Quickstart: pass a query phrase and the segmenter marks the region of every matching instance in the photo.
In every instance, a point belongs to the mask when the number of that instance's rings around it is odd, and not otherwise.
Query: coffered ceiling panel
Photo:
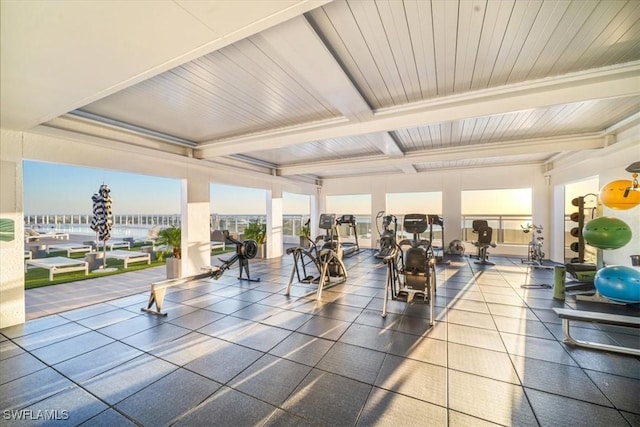
[[[270,129],[291,126],[307,122],[333,118],[340,114],[330,105],[316,98],[301,84],[294,79],[285,64],[281,64],[269,57],[249,39],[241,41],[181,66],[84,107],[83,111],[197,142],[213,138],[221,138]]]
[[[376,109],[400,105],[421,100],[579,71],[637,59],[640,55],[638,40],[640,2],[556,1],[432,1],[413,0],[397,1],[356,1],[333,2],[310,12],[308,17],[318,29],[320,35],[326,40],[369,103]]]
[[[616,99],[597,100],[558,105],[551,107],[469,119],[401,130],[392,132],[404,152],[416,152],[430,149],[465,145],[539,138],[601,131],[640,111],[640,95]]]

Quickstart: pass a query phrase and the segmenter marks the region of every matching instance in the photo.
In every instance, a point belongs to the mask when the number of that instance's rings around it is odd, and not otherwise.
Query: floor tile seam
[[[568,399],[575,401],[597,406],[602,408],[611,409],[615,410],[619,412],[624,410],[615,406],[611,401],[606,394],[604,394],[598,387],[598,390],[610,405],[610,406],[605,405],[590,401],[589,400],[581,399],[563,394],[557,393],[542,389],[523,385],[522,387],[524,392],[528,399],[527,391],[529,390],[543,393]],[[531,406],[532,410],[534,407],[532,404]]]
[[[50,346],[58,344],[62,342],[88,334],[92,332],[98,332],[92,328],[83,325],[75,321],[64,318],[68,321],[56,327],[62,326],[67,325],[72,323],[76,325],[86,329],[86,330],[72,336],[67,337],[61,340],[57,340],[48,344],[28,350],[25,347],[21,346],[13,340],[12,341],[13,343],[29,353],[33,353],[35,351],[46,348]],[[42,332],[44,331],[55,328],[55,327],[51,327],[40,331],[33,332],[36,333]],[[21,338],[32,334],[28,334],[15,338]],[[114,339],[110,337],[106,338]]]
[[[93,302],[89,302],[85,305],[71,309],[60,311],[55,311],[51,313],[48,313],[38,317],[30,318],[26,321],[31,321],[43,318],[52,315],[57,315],[62,317],[61,314],[69,311],[76,310],[88,307],[94,305],[102,303],[108,304],[113,306],[117,308],[122,308],[109,303],[118,299],[119,299],[137,295],[141,294],[145,294],[149,291],[139,292],[118,296],[105,301]]]
[[[66,324],[72,322],[64,317],[65,322],[51,327],[41,329],[25,334],[12,337],[2,334],[9,340],[13,340],[37,333],[43,332],[47,330],[55,328]],[[62,318],[59,314],[55,313],[57,314],[51,314],[51,316],[56,316]],[[11,327],[7,327],[7,329],[13,327],[15,326],[9,326]],[[15,325],[18,326],[20,325]]]
[[[501,341],[503,346],[508,354],[510,353],[506,344],[504,340],[503,333],[509,333],[507,332],[501,332],[498,328],[496,321],[493,314],[489,311],[492,321],[498,332]],[[531,310],[534,315],[543,325],[555,340],[549,340],[559,342],[555,337],[552,332],[542,320],[529,305],[525,302],[527,309]],[[510,358],[513,369],[516,368],[512,359]],[[481,288],[480,291],[484,299],[484,293]],[[518,333],[513,335],[519,335]],[[544,337],[539,339],[545,339]],[[566,352],[566,349],[563,350]],[[488,304],[487,307],[488,310]],[[485,302],[486,304],[486,299]],[[523,335],[526,336],[528,335]]]
[[[640,385],[640,375],[636,377],[624,375],[617,373],[610,372],[606,371],[601,371],[596,369],[590,368],[584,368],[580,366],[580,368],[584,371],[587,376],[589,376],[588,372],[592,372],[598,374],[603,374],[623,379],[627,379],[638,382]],[[640,362],[639,365],[640,367]]]
[[[127,399],[149,388],[153,385],[157,383],[180,369],[185,369],[184,368],[154,355],[145,352],[147,355],[176,366],[176,368],[146,385],[142,388],[136,391],[111,404],[101,399],[97,396],[92,393],[90,393],[101,401],[109,406],[109,408],[114,410],[136,424],[140,424],[137,420],[118,408],[117,406]],[[98,374],[96,376],[83,380],[83,382],[88,382],[89,379],[97,378]],[[134,358],[126,362],[128,362],[142,356],[143,355],[139,355]],[[77,383],[79,387],[81,387],[87,391],[88,391],[78,383]],[[205,377],[203,377],[210,381],[215,381]],[[195,372],[189,371],[200,376],[202,376]],[[104,371],[101,375],[108,371]]]
[[[314,315],[294,331],[295,332],[304,335],[329,341],[338,342],[342,338],[349,328],[355,324],[360,325],[361,324],[354,322],[356,321],[350,322],[338,319],[330,318]],[[326,338],[301,331],[299,330],[302,328],[308,323],[314,319],[320,317],[326,319],[335,320],[341,322],[349,324],[335,340],[333,339]]]
[[[595,325],[596,327],[595,329],[603,334],[615,344],[622,346],[625,346],[625,342],[619,340],[626,338],[636,338],[638,344],[640,344],[640,329],[626,328],[630,330],[629,333],[622,331],[615,331],[603,329],[599,326],[603,326],[596,323]],[[571,328],[573,330],[573,324]]]
[[[605,392],[605,390],[601,389],[593,378],[586,372],[587,370],[578,365],[576,366],[561,364],[551,361],[543,361],[545,362],[562,365],[567,367],[571,369],[579,370],[587,379],[600,393],[610,404],[612,408],[616,409],[621,410],[620,408],[616,408],[614,403]],[[540,391],[551,394],[558,395],[576,400],[583,401],[601,406],[606,406],[597,403],[588,401],[564,394],[551,392],[540,388],[532,387],[530,385],[526,385],[522,379],[519,380],[522,381],[524,387]],[[520,374],[516,371],[519,378]],[[542,360],[540,359],[531,358],[537,360]],[[525,358],[525,356],[519,356]]]
[[[367,385],[373,385],[329,371],[318,368],[317,366],[335,344],[335,341],[325,354],[314,366],[310,365],[267,352],[265,352],[257,359],[224,383],[219,382],[202,375],[200,375],[221,385],[221,387],[209,396],[205,401],[208,400],[222,389],[226,387],[253,399],[260,401],[270,406],[305,420],[311,421],[306,418],[298,414],[286,410],[283,406],[294,394],[298,387],[316,370],[349,379]],[[233,382],[246,371],[259,362],[265,355],[289,362],[295,363],[309,368],[309,370],[292,388],[288,395],[277,406],[272,403],[239,389],[232,386]],[[183,369],[194,372],[184,366]],[[200,405],[205,402],[203,401]]]
[[[70,382],[70,384],[52,394],[45,396],[38,400],[28,404],[25,408],[46,400],[74,388],[78,388],[85,392],[103,404],[107,407],[103,412],[109,409],[117,410],[115,407],[115,402],[113,405],[103,399],[81,384],[81,382],[85,382],[90,379],[94,378],[99,375],[104,374],[104,372],[92,377],[85,379],[81,381],[77,381],[68,376],[57,368],[54,366],[65,361],[70,360],[81,355],[75,356],[66,360],[57,362],[52,365],[47,363],[35,355],[29,352],[30,355],[35,358],[41,363],[45,365],[45,368],[39,370],[34,372],[40,372],[46,369],[50,369],[65,379]],[[14,379],[13,382],[24,377],[24,376]],[[126,417],[130,419],[127,415]],[[110,343],[105,345],[112,344]],[[101,346],[100,348],[105,346]]]
[[[404,360],[410,360],[410,361],[428,365],[441,368],[448,369],[449,360],[448,355],[448,350],[446,353],[446,365],[442,365],[437,363],[428,362],[420,359],[416,359],[409,356],[405,356],[390,352],[390,349],[380,350],[351,343],[341,342],[343,344],[352,346],[372,351],[379,353],[383,353],[385,356],[381,365],[378,375],[388,357],[390,356],[403,359]],[[447,341],[435,339],[441,342],[445,342]]]
[[[398,357],[407,360],[411,360],[409,361],[424,363],[430,365],[444,368],[448,369],[449,360],[448,355],[448,351],[446,352],[445,363],[444,365],[438,363],[425,361],[425,360],[416,358],[411,356],[407,356],[395,353],[388,350],[384,352],[378,350],[367,348],[369,350],[378,352],[383,353],[387,355]],[[349,344],[349,345],[357,346],[353,344]],[[366,348],[365,346],[360,348]]]
[[[447,406],[444,406],[440,404],[426,400],[420,398],[409,394],[403,393],[399,391],[386,388],[379,385],[373,384],[371,392],[375,389],[382,390],[388,393],[392,393],[392,394],[405,397],[417,401],[426,403],[448,411],[449,407],[449,401],[448,403],[449,394],[448,390],[447,390],[446,394],[446,398]],[[447,383],[449,382],[447,377]],[[448,389],[448,384],[447,384],[447,389]],[[366,407],[366,402],[365,405]]]
[[[489,311],[489,315],[491,316],[491,320],[497,332],[504,351],[508,355],[510,355],[509,349],[504,339],[503,334],[499,329],[493,314],[492,314],[490,310],[483,291],[480,287],[480,292],[487,306],[487,310]],[[511,367],[518,377],[518,379],[522,384],[522,380],[519,375],[514,362],[513,358],[509,357],[509,361],[511,365]],[[529,405],[532,404],[528,401]]]
[[[470,418],[483,421],[484,423],[488,423],[496,426],[511,427],[511,425],[503,424],[497,422],[497,421],[485,418],[483,418],[480,416],[464,412],[462,410],[454,409],[448,406],[447,411],[447,419],[450,424],[450,412],[454,412],[460,414],[462,414]],[[539,426],[541,425],[538,423],[536,424]],[[454,427],[456,426],[451,426]]]
[[[214,398],[214,396],[224,390],[225,385],[206,377],[203,377],[210,381],[213,381],[220,385],[220,387],[203,399],[196,405],[190,408],[186,411],[181,414],[176,416],[167,422],[165,425],[172,426],[179,422],[194,412]],[[261,400],[254,397],[240,391],[241,390],[233,389],[235,391],[251,398]],[[188,370],[189,372],[197,374],[197,372],[192,371]],[[262,401],[272,406],[272,404]],[[231,387],[225,386],[228,388],[232,389]]]
[[[456,372],[475,376],[481,378],[499,382],[505,384],[521,387],[524,387],[522,380],[519,375],[517,371],[513,370],[516,375],[517,381],[518,382],[508,381],[487,375],[484,375],[476,372],[459,369],[454,368],[447,366],[447,379],[449,379],[449,372]]]
[[[122,310],[123,308],[112,306],[114,308],[110,310],[101,312],[99,313],[90,315],[85,317],[77,318],[73,319],[65,316],[66,315],[63,314],[68,312],[63,312],[59,313],[60,317],[62,317],[72,322],[79,323],[81,321],[83,321],[94,317],[103,315],[107,313],[113,312],[118,310]],[[78,310],[76,309],[72,309],[74,310],[68,310],[70,311]],[[78,308],[78,309],[82,309],[83,308]]]
[[[223,341],[229,344],[236,345],[253,351],[257,351],[263,353],[269,353],[271,351],[290,336],[290,335],[297,331],[288,330],[283,328],[275,327],[282,330],[288,333],[288,335],[277,343],[275,344],[267,350],[263,350],[254,348],[237,342],[232,341],[229,339],[204,333],[197,330],[192,330],[191,332],[199,333],[218,340]],[[171,340],[170,342],[175,341],[175,340]],[[271,324],[266,326],[272,326]],[[326,341],[331,341],[330,339]],[[180,337],[175,339],[179,339]]]

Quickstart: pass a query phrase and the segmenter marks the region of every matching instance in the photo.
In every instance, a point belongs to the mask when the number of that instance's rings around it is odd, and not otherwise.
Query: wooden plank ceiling
[[[616,130],[640,120],[640,1],[447,0],[336,0],[71,111],[73,117],[107,122],[193,147],[193,156],[210,161],[233,159],[241,164],[259,165],[278,175],[317,179],[385,173],[411,173],[463,167],[484,167],[505,164],[542,164],[560,153],[604,147]]]

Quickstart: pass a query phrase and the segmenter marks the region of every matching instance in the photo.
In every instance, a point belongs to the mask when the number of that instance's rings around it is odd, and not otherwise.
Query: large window
[[[211,184],[210,189],[211,228],[214,230],[229,230],[230,233],[238,235],[243,232],[247,225],[253,221],[266,222],[266,190],[245,187],[231,186],[219,184]]]
[[[308,219],[310,215],[310,208],[311,196],[300,194],[283,192],[283,235],[296,237],[300,235],[300,228]]]
[[[412,192],[410,193],[388,193],[386,196],[386,203],[387,213],[399,216],[409,213],[442,214],[442,192]]]
[[[395,215],[398,222],[398,231],[401,237],[413,237],[403,231],[403,219],[406,214],[416,213],[442,216],[442,192],[411,192],[409,193],[387,193],[386,198],[386,214]],[[442,245],[442,227],[438,226],[433,226],[431,231],[432,233],[431,239],[435,245]],[[381,230],[381,225],[377,223],[377,228]]]
[[[522,227],[532,222],[532,192],[531,188],[515,189],[473,190],[461,192],[461,203],[463,227],[463,239],[469,241],[475,240],[476,236],[472,231],[472,221],[477,220],[486,220],[489,226],[493,228],[493,240],[500,243],[515,244],[527,244],[530,239],[530,234],[524,234]]]
[[[358,237],[371,238],[371,195],[367,194],[357,194],[355,195],[339,195],[327,196],[326,201],[326,213],[335,213],[338,217],[342,215],[349,214],[356,216],[357,231]],[[349,227],[343,226],[340,231],[341,236],[348,238],[352,236],[353,232]]]

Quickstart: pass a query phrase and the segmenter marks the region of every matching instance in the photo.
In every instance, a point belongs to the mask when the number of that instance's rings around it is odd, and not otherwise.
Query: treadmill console
[[[334,227],[335,223],[335,214],[322,214],[320,215],[319,224],[319,228],[325,230],[330,230]]]
[[[428,220],[429,224],[430,224],[442,227],[444,224],[443,218],[441,216],[437,215],[430,215],[432,214],[428,215]]]
[[[355,216],[353,215],[342,215],[338,221],[339,224],[348,224],[352,225],[355,224]]]

